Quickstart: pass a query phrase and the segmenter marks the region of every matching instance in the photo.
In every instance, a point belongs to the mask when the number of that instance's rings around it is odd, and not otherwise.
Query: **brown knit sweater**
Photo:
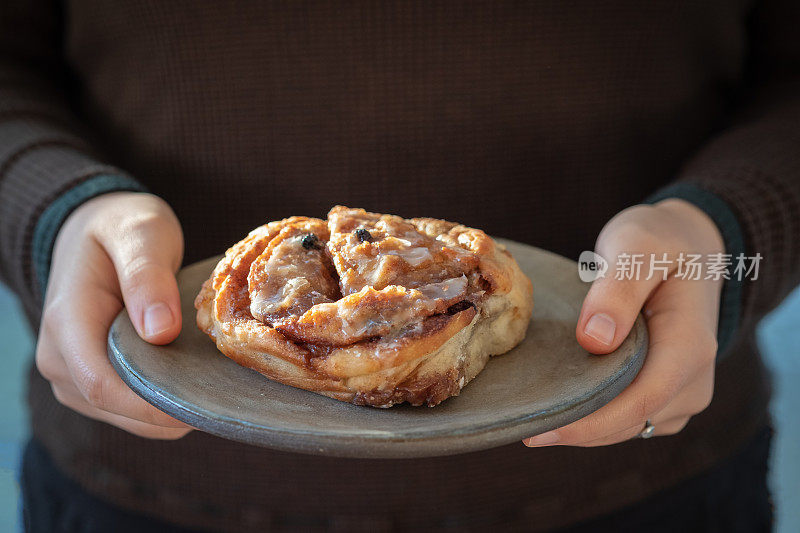
[[[184,227],[187,264],[220,252],[260,223],[290,215],[321,216],[337,202],[405,216],[433,216],[457,221],[573,257],[592,246],[599,230],[613,214],[677,180],[685,185],[664,191],[694,201],[711,194],[736,218],[730,226],[717,217],[730,251],[739,241],[748,255],[763,254],[759,281],[730,289],[722,311],[734,336],[719,367],[714,402],[677,436],[591,449],[526,449],[520,444],[466,455],[418,460],[348,460],[281,453],[230,442],[197,431],[176,442],[147,441],[73,413],[56,402],[44,380],[33,370],[29,389],[34,431],[63,470],[92,492],[125,507],[188,526],[222,529],[380,529],[469,527],[544,528],[581,520],[627,505],[709,467],[735,451],[766,419],[768,388],[753,339],[754,324],[799,282],[800,250],[800,3],[793,0],[620,1],[442,2],[251,2],[56,0],[6,0],[0,4],[0,274],[21,297],[32,324],[37,325],[52,237],[69,209],[94,193],[143,185],[172,204]]]

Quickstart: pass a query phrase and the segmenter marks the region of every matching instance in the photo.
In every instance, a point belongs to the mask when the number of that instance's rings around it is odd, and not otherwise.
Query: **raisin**
[[[373,238],[369,231],[363,228],[355,229],[355,234],[360,242],[372,242]]]
[[[303,247],[308,250],[311,249],[319,249],[321,248],[318,237],[315,234],[312,233],[305,235],[302,239],[301,243]]]
[[[453,315],[460,312],[465,310],[471,307],[475,307],[475,304],[467,300],[462,300],[450,306],[446,311],[448,315]]]

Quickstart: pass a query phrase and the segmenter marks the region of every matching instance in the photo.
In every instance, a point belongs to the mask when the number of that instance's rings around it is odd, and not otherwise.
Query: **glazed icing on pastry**
[[[223,354],[276,380],[350,402],[385,407],[401,402],[434,405],[453,395],[482,368],[489,356],[507,351],[522,340],[532,309],[531,285],[509,253],[481,231],[437,219],[407,219],[338,206],[329,211],[328,220],[294,217],[260,226],[227,252],[197,297],[198,326],[215,340]]]

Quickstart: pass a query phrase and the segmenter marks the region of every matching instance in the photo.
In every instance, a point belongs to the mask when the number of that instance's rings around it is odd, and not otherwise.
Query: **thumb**
[[[180,297],[174,273],[180,264],[182,256],[182,235],[178,224],[176,232],[172,220],[153,217],[142,217],[130,225],[123,225],[124,231],[110,233],[103,244],[115,267],[123,300],[131,320],[141,338],[153,344],[166,344],[175,339],[180,332],[182,324]]]
[[[609,268],[606,275],[594,281],[583,303],[576,330],[576,339],[587,351],[597,354],[604,354],[614,352],[628,335],[640,311],[652,292],[663,280],[663,273],[657,270],[648,280],[650,254],[633,255],[638,252],[624,249],[626,243],[619,237],[620,233],[601,233],[596,246],[599,254],[609,262]],[[638,274],[634,268],[637,261],[641,264]]]

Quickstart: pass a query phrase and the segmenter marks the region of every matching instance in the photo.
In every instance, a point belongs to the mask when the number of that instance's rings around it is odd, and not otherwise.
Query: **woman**
[[[15,0],[1,7],[0,240],[3,279],[18,292],[39,335],[30,388],[33,434],[22,465],[26,524],[30,531],[203,530],[556,530],[769,530],[771,517],[765,479],[769,444],[768,387],[753,338],[754,325],[798,283],[800,171],[799,49],[793,33],[800,16],[794,2],[766,1],[758,5],[597,2],[470,3],[257,3],[234,6],[213,2],[52,2]],[[603,355],[619,345],[639,312],[644,310],[651,339],[647,362],[635,382],[610,404],[581,421],[518,444],[466,455],[416,460],[358,460],[305,456],[250,447],[194,431],[139,399],[116,375],[105,357],[106,330],[124,303],[143,340],[162,345],[193,324],[181,324],[174,272],[182,265],[219,253],[260,223],[295,214],[319,216],[337,202],[387,213],[450,219],[573,257],[594,247],[616,267],[622,254],[763,256],[757,281],[715,279],[681,280],[673,267],[667,280],[607,276],[592,284],[575,333],[586,350]]]

